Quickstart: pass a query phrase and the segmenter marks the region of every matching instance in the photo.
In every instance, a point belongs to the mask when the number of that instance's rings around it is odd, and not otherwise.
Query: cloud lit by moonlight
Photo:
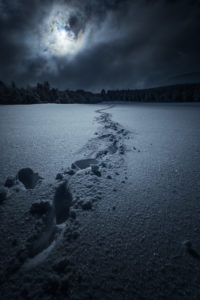
[[[76,34],[74,31],[70,23],[70,11],[66,10],[66,7],[63,11],[63,7],[57,7],[52,10],[50,15],[46,18],[43,25],[43,29],[41,32],[41,40],[42,46],[48,53],[56,56],[73,55],[77,54],[84,45],[84,36],[82,28]]]
[[[80,12],[66,5],[59,4],[48,8],[40,21],[37,32],[35,35],[35,39],[34,46],[32,50],[32,54],[35,55],[48,58],[51,57],[65,57],[69,59],[73,57],[83,50],[86,44],[86,39],[88,38],[89,30],[85,28],[85,25],[83,21],[83,17]],[[28,37],[27,44],[34,44],[30,42],[30,37]]]

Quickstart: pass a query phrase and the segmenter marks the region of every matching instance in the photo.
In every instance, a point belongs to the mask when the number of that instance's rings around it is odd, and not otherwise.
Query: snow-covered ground
[[[200,225],[200,125],[200,106],[196,104],[189,105],[175,104],[117,104],[93,106],[54,105],[55,115],[54,122],[48,123],[48,114],[43,120],[43,114],[35,113],[33,124],[37,118],[37,127],[42,129],[38,134],[41,143],[44,133],[50,144],[38,143],[32,156],[19,160],[18,168],[31,167],[45,178],[36,185],[34,189],[26,189],[18,182],[12,187],[7,189],[8,197],[0,204],[0,234],[1,238],[0,255],[1,259],[0,294],[2,299],[163,299],[198,299],[200,295],[199,285],[200,271]],[[2,177],[17,173],[16,164],[12,163],[6,168],[4,164]],[[9,142],[10,133],[7,137],[7,144],[10,160],[14,163],[13,136]],[[29,133],[21,137],[26,146],[21,153],[33,145]],[[48,146],[53,142],[54,156]],[[10,116],[10,125],[5,128],[12,128],[12,116]],[[52,155],[54,163],[46,161]],[[52,181],[59,170],[58,180]],[[3,157],[8,159],[8,154],[3,153]],[[65,134],[57,135],[64,129]],[[1,157],[2,165],[6,162]],[[45,112],[45,104],[41,109]],[[5,141],[7,136],[2,133]],[[71,127],[71,133],[66,129]],[[35,106],[38,111],[40,106]],[[37,131],[35,137],[37,141]]]
[[[0,106],[0,170],[0,181],[5,179],[8,174],[15,175],[18,170],[25,167],[29,167],[40,173],[45,179],[50,180],[54,179],[55,173],[69,165],[78,156],[77,152],[95,132],[96,124],[94,121],[96,106],[90,105],[69,104],[65,105],[47,104],[40,105]]]

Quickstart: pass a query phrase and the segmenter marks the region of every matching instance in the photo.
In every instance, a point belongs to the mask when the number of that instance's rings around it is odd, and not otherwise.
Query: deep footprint
[[[54,205],[56,221],[57,224],[61,224],[65,222],[68,219],[71,205],[72,203],[72,195],[68,187],[67,182],[65,182],[60,185],[59,186],[56,190],[54,198]]]
[[[46,228],[43,233],[41,233],[40,237],[33,243],[28,247],[28,251],[29,257],[33,258],[34,257],[50,246],[53,241],[54,241],[56,232],[56,228],[55,225],[51,224],[51,226]]]
[[[23,168],[25,169],[22,169],[18,172],[17,177],[24,185],[27,189],[31,189],[35,188],[35,187],[39,181],[39,180],[43,179],[37,174],[39,173],[34,173],[32,169],[28,168]]]

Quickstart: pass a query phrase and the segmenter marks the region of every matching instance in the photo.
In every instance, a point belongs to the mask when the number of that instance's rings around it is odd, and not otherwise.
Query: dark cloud
[[[93,90],[98,90],[102,88],[110,89],[131,88],[140,88],[164,84],[166,79],[175,75],[190,72],[200,71],[200,42],[199,38],[200,30],[200,1],[182,0],[171,1],[161,0],[89,0],[85,1],[77,0],[60,1],[46,0],[34,0],[30,1],[20,0],[0,0],[0,39],[1,43],[0,52],[0,79],[6,82],[14,80],[20,85],[35,84],[36,82],[48,80],[52,85],[63,89],[68,88],[77,89],[81,88]],[[48,18],[52,11],[60,18],[59,11],[61,12],[65,29],[70,30],[74,33],[75,39],[81,36],[84,42],[82,47],[72,55],[57,52],[53,43],[47,34]]]

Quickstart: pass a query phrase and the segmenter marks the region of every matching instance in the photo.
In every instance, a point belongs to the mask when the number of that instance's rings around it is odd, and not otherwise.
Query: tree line
[[[47,81],[42,84],[40,83],[33,87],[29,86],[26,88],[18,88],[13,81],[11,85],[7,85],[0,81],[0,104],[29,104],[52,103],[59,103],[63,104],[70,103],[96,103],[104,101],[145,102],[200,102],[200,84],[186,84],[170,86],[139,90],[111,90],[105,91],[104,89],[99,93],[94,93],[81,90],[72,91],[67,89],[68,90],[61,91],[56,88],[51,88]]]
[[[14,82],[9,86],[5,85],[1,80],[0,83],[0,104],[29,104],[52,103],[59,103],[63,104],[70,103],[95,103],[101,101],[101,96],[93,93],[82,90],[73,91],[69,90],[61,91],[56,88],[51,88],[49,83],[47,81],[42,84],[40,83],[33,87],[29,86],[26,88],[18,88]]]
[[[102,95],[105,100],[112,101],[119,101],[142,102],[200,102],[200,83],[198,84],[181,84],[172,86],[168,86],[139,90],[112,90],[105,92],[103,89]]]

